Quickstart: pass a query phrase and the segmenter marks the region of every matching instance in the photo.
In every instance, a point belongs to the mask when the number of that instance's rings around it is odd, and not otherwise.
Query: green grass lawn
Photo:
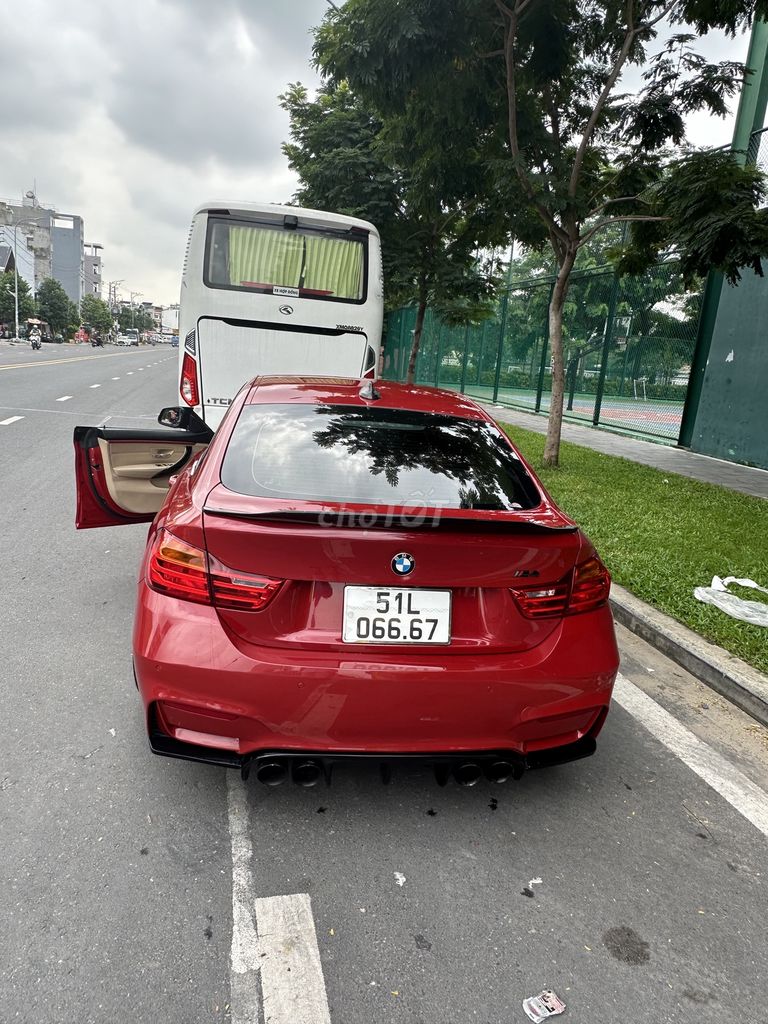
[[[509,435],[526,456],[558,504],[583,527],[612,573],[614,580],[645,601],[768,674],[768,629],[736,621],[717,609],[694,600],[693,587],[710,584],[713,575],[750,577],[764,587],[768,585],[768,502],[564,442],[561,451],[561,466],[553,470],[542,467],[544,436],[506,424]],[[756,591],[739,591],[740,595],[755,600],[761,597]]]

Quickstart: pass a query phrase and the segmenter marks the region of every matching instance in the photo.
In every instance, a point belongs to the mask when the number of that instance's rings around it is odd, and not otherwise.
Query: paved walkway
[[[562,438],[569,442],[660,469],[724,487],[746,494],[768,499],[768,471],[749,467],[693,453],[681,448],[645,441],[580,424],[563,421]],[[547,428],[547,418],[507,407],[495,406],[489,403],[481,403],[498,420],[544,434]]]

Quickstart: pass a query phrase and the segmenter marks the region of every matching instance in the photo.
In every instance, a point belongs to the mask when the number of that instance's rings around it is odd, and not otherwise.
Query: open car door
[[[151,522],[164,503],[173,477],[207,446],[213,436],[209,427],[187,410],[177,410],[188,422],[179,428],[163,426],[139,429],[78,426],[74,431],[76,490],[76,528],[83,529],[146,522]],[[162,416],[175,410],[163,410]]]

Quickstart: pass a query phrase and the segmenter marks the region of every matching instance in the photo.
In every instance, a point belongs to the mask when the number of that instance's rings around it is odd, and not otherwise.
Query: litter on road
[[[544,990],[539,995],[526,998],[522,1004],[524,1010],[529,1019],[537,1023],[549,1017],[562,1014],[566,1007],[564,1002],[551,990]]]

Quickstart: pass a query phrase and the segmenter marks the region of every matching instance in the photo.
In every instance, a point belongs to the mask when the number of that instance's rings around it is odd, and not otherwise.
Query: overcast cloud
[[[105,280],[124,279],[123,295],[131,289],[158,303],[177,302],[182,257],[191,210],[209,198],[286,201],[297,184],[279,148],[288,134],[288,122],[276,99],[290,81],[300,80],[311,87],[318,81],[309,64],[312,27],[321,22],[327,0],[41,0],[4,0],[0,5],[0,198],[17,200],[35,181],[40,202],[84,217],[86,240],[104,244]],[[693,142],[715,145],[730,141],[732,124],[698,117],[689,129]],[[703,48],[712,59],[745,59],[748,41],[710,38]]]

